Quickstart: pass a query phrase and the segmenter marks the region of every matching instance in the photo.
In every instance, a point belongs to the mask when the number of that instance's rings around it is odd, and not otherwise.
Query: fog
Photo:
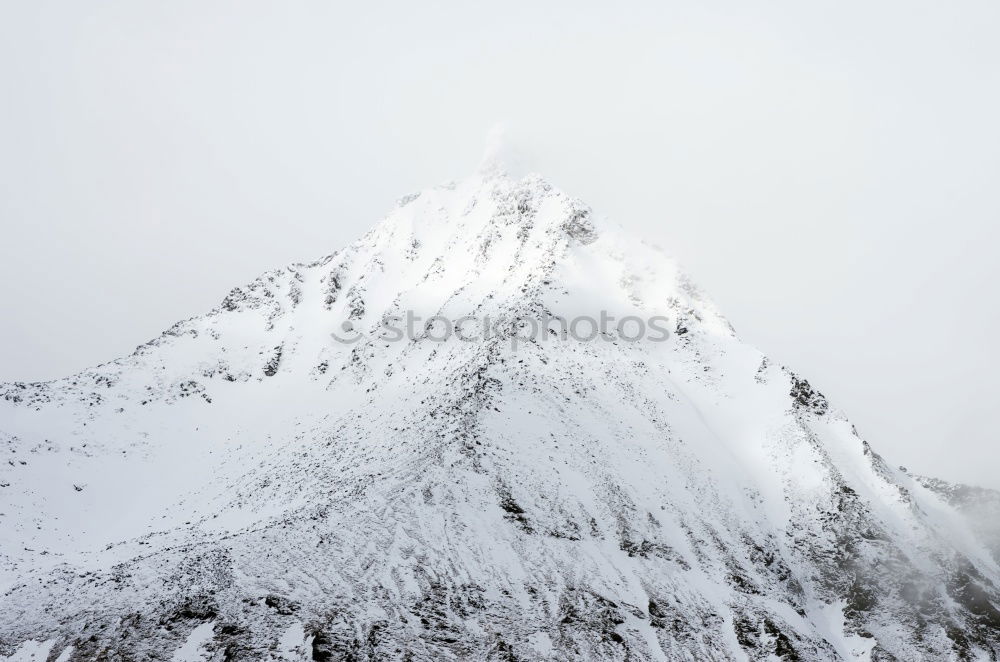
[[[405,193],[468,174],[476,167],[488,129],[503,120],[548,179],[677,257],[748,341],[811,380],[889,461],[926,474],[1000,488],[1000,454],[991,417],[996,408],[1000,306],[996,293],[1000,158],[1000,5],[994,2],[638,3],[625,8],[579,3],[134,2],[7,2],[0,4],[0,261],[0,381],[53,379],[126,354],[176,321],[211,309],[232,288],[271,268],[332,252],[365,231]]]

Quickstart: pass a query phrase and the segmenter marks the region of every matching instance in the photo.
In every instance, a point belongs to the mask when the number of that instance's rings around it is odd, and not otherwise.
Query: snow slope
[[[0,469],[0,653],[12,659],[109,660],[894,660],[996,659],[1000,649],[998,495],[911,476],[888,465],[810,384],[740,341],[727,322],[659,250],[635,240],[538,176],[515,178],[491,161],[471,178],[409,196],[362,238],[323,259],[270,272],[230,293],[214,311],[179,323],[127,357],[52,383],[0,385],[0,438],[7,460]],[[616,316],[667,317],[672,332],[667,342],[630,342],[611,334],[586,342],[549,336],[520,341],[511,325],[523,317],[595,315],[603,309]],[[490,316],[510,330],[486,341],[381,340],[381,321],[409,310],[426,317]],[[362,337],[354,344],[333,341],[347,320]]]

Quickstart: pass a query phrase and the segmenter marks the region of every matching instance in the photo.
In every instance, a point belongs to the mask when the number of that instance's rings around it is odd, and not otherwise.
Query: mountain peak
[[[127,357],[55,383],[0,385],[0,439],[9,460],[1,465],[0,659],[95,659],[286,660],[755,660],[995,659],[1000,652],[1000,561],[995,495],[939,487],[891,468],[812,385],[745,344],[662,253],[593,219],[591,209],[536,176],[510,177],[511,143],[496,131],[479,175],[406,198],[375,228],[333,256],[269,272],[228,294],[216,310],[177,324]],[[624,325],[600,332],[595,321],[608,315],[641,327],[663,322],[660,340],[626,338]],[[411,335],[381,336],[385,321],[420,318]],[[533,334],[509,323],[484,338],[481,321],[538,323]],[[456,335],[434,338],[423,321],[455,322]]]

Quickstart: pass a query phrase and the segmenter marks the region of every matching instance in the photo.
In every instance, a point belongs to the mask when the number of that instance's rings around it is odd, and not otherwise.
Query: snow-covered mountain
[[[228,294],[214,311],[179,323],[127,357],[52,383],[0,385],[0,559],[0,654],[21,660],[995,660],[1000,652],[1000,494],[918,477],[888,465],[810,383],[740,341],[729,324],[662,253],[628,236],[537,176],[513,178],[494,163],[466,180],[409,196],[366,235],[332,256],[270,272]],[[611,333],[587,342],[550,335],[518,341],[516,320],[602,312],[670,320],[666,342],[628,341]],[[501,332],[485,340],[384,339],[377,329],[404,313],[498,319]],[[338,343],[330,333],[349,334],[358,342]]]

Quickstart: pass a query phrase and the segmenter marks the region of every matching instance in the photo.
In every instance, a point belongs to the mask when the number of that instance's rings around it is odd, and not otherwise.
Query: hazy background
[[[347,243],[382,216],[398,196],[472,172],[488,129],[499,119],[510,123],[550,179],[677,256],[749,341],[807,377],[851,416],[862,434],[893,462],[921,472],[1000,487],[997,422],[1000,304],[995,289],[1000,211],[1000,2],[655,2],[603,9],[581,3],[178,2],[0,0],[0,380],[46,380],[128,353],[178,320],[209,310],[230,290],[267,269],[320,256]]]

